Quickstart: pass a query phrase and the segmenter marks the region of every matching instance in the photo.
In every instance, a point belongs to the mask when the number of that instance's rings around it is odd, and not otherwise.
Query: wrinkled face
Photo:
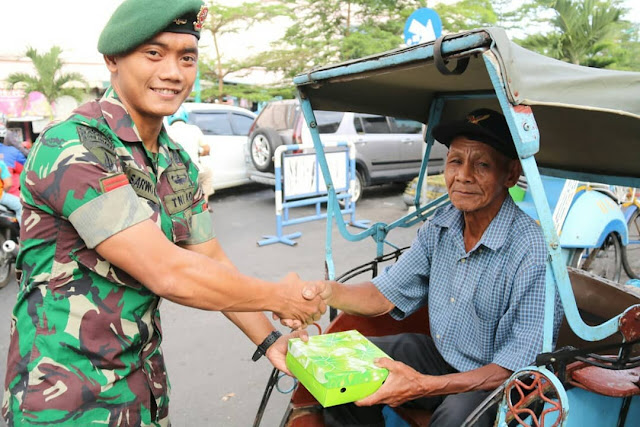
[[[160,118],[173,114],[187,97],[191,91],[196,77],[198,53],[197,40],[195,35],[163,32],[141,45],[126,55],[106,58],[107,66],[112,74],[111,83],[133,117]]]
[[[515,184],[520,174],[519,161],[509,159],[488,145],[462,136],[452,139],[445,166],[445,179],[449,196],[453,205],[458,209],[466,213],[486,211],[497,212],[509,188]]]

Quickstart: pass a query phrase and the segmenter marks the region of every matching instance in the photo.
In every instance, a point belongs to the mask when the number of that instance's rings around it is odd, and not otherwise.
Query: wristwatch
[[[266,354],[267,349],[283,335],[279,331],[275,330],[268,335],[265,339],[257,348],[252,357],[252,359],[255,363],[261,357]]]

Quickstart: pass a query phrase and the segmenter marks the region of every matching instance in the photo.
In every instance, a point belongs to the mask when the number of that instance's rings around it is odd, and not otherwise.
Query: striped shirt
[[[428,304],[431,336],[444,359],[458,371],[468,371],[492,363],[513,371],[531,364],[542,350],[547,249],[541,228],[508,197],[476,246],[467,252],[463,241],[464,215],[452,205],[441,208],[420,229],[412,245],[395,264],[373,280],[376,287],[395,307],[391,313],[394,318],[401,319],[409,315],[425,304]],[[554,337],[556,336],[562,319],[561,305],[556,306]]]

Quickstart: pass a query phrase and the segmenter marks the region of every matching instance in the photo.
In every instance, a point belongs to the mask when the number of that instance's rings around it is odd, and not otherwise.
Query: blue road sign
[[[411,14],[407,20],[405,25],[404,34],[405,43],[409,46],[434,40],[441,36],[442,30],[442,22],[439,16],[435,10],[428,8],[420,8]]]

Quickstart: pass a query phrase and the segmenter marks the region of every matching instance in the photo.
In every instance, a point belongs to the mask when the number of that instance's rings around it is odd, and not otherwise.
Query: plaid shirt
[[[421,227],[411,247],[398,261],[373,281],[382,294],[396,306],[390,315],[401,320],[428,302],[431,335],[442,357],[458,371],[468,371],[492,363],[513,371],[530,364],[542,349],[546,266],[547,250],[541,229],[534,221],[517,207],[511,198],[507,197],[500,210],[474,248],[467,252],[463,242],[464,219],[462,213],[451,205],[439,209],[430,220]],[[559,328],[562,314],[560,305],[556,306],[555,336]]]

